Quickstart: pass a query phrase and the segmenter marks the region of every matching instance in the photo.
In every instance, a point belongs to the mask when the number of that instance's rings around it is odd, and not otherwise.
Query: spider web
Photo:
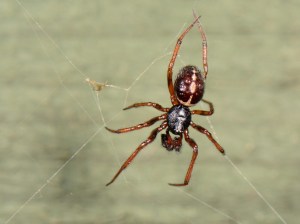
[[[39,206],[41,199],[50,197],[57,186],[63,186],[65,191],[63,198],[69,200],[80,199],[80,194],[86,195],[86,191],[78,190],[74,194],[71,186],[64,186],[62,179],[57,177],[66,175],[70,172],[80,172],[80,162],[88,163],[85,157],[93,150],[110,149],[105,151],[110,156],[101,158],[97,156],[103,163],[102,175],[96,175],[101,171],[94,170],[91,178],[94,184],[100,180],[95,178],[101,177],[101,184],[109,181],[114,173],[131,152],[149,133],[149,129],[133,134],[114,136],[104,130],[104,126],[111,125],[115,127],[131,125],[147,119],[156,113],[147,108],[128,112],[122,111],[122,107],[138,101],[157,101],[163,105],[169,105],[169,97],[164,83],[157,87],[157,92],[164,92],[163,96],[151,94],[151,85],[156,84],[153,79],[165,80],[165,76],[159,75],[152,79],[149,75],[156,72],[155,67],[166,66],[172,52],[173,45],[178,35],[188,23],[184,23],[173,39],[168,42],[161,52],[150,61],[138,75],[132,75],[133,79],[125,81],[129,84],[125,87],[111,76],[101,80],[92,78],[67,56],[66,52],[49,34],[21,1],[15,0],[21,9],[39,44],[39,48],[46,56],[48,64],[56,76],[56,86],[48,95],[39,97],[40,101],[18,124],[21,128],[27,120],[36,111],[49,109],[49,101],[54,100],[50,105],[55,105],[55,99],[61,94],[68,96],[70,100],[66,105],[66,109],[70,105],[86,118],[78,123],[88,122],[92,124],[88,132],[81,129],[78,125],[70,124],[69,132],[79,132],[82,137],[75,141],[78,145],[61,145],[62,149],[69,148],[70,152],[62,158],[57,158],[60,162],[46,174],[42,170],[37,172],[40,180],[37,187],[32,186],[30,192],[19,205],[14,205],[8,210],[13,212],[8,217],[4,219],[4,223],[10,223],[17,220],[35,200]],[[92,192],[102,191],[110,198],[114,191],[120,191],[120,186],[124,181],[129,195],[131,190],[138,194],[143,194],[143,186],[149,185],[159,174],[154,174],[145,167],[155,165],[146,162],[151,156],[157,159],[161,156],[168,157],[179,157],[155,150],[160,146],[159,137],[149,148],[131,164],[132,172],[129,178],[127,171],[118,178],[119,184],[115,183],[108,189],[97,184],[93,185],[87,181],[86,185],[97,186],[97,189],[88,189]],[[216,220],[225,220],[235,223],[241,223],[245,215],[238,217],[227,208],[220,206],[208,197],[204,200],[204,195],[200,195],[200,190],[192,188],[171,188],[167,186],[158,190],[161,194],[164,191],[172,197],[179,193],[179,198],[167,203],[193,202],[193,204],[198,204],[197,208],[189,214],[185,214],[178,217],[191,223],[190,217],[195,212],[206,209],[211,211]],[[72,86],[72,80],[57,69],[56,59],[52,56],[53,50],[58,52],[65,62],[70,65],[75,73],[75,81],[82,80],[86,101],[79,96]],[[157,184],[167,183],[170,178],[167,174],[173,164],[177,164],[183,161],[189,161],[189,156],[182,153],[181,158],[174,158],[165,162],[161,159],[156,161],[152,159],[151,163],[164,163],[168,166],[162,166],[165,170],[162,178],[154,183],[146,194],[157,193]],[[234,168],[244,181],[255,193],[257,197],[261,198],[282,223],[286,222],[267,199],[259,192],[255,186],[241,171],[229,157],[225,155],[225,159]],[[172,178],[183,178],[187,167],[187,162],[177,169]],[[26,155],[30,158],[38,169],[42,167],[37,157],[38,153],[29,151]],[[151,200],[147,198],[151,205],[158,206],[165,204],[164,198],[155,197]],[[144,96],[137,96],[131,93],[138,93],[140,88],[145,88],[141,84],[141,80],[149,83]],[[205,165],[201,174],[196,168],[190,184],[196,183],[196,176],[200,176],[199,181],[205,174]],[[120,222],[124,219],[128,221],[126,215],[102,220],[109,222]],[[211,120],[206,120],[217,139],[218,137]],[[184,65],[186,60],[179,56],[178,66]],[[129,200],[129,196],[122,195],[122,200]],[[68,117],[69,110],[61,111]],[[108,157],[113,163],[104,163]],[[75,185],[86,187],[74,181]],[[198,142],[200,146],[205,138]],[[96,140],[101,135],[101,142]],[[218,153],[211,153],[212,158]],[[205,186],[205,179],[200,183]],[[237,195],[232,195],[227,198],[237,197]],[[126,74],[131,70],[124,69]],[[126,117],[137,114],[137,117]],[[118,83],[112,85],[112,80]],[[195,139],[197,134],[192,132]],[[126,141],[130,143],[123,146]],[[72,178],[77,178],[73,173]],[[114,102],[113,106],[108,102]],[[144,166],[139,160],[146,164]],[[22,130],[22,135],[26,136]],[[159,152],[159,156],[154,155]],[[138,211],[143,212],[143,208]],[[61,142],[66,141],[62,138]]]

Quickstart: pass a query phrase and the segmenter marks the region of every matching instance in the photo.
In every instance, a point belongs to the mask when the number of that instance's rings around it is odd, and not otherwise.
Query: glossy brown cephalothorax
[[[145,106],[152,107],[160,111],[165,112],[161,115],[153,118],[143,123],[130,127],[114,130],[106,127],[106,129],[114,133],[124,133],[150,126],[159,121],[162,121],[159,127],[155,128],[147,139],[140,144],[124,163],[109,183],[105,184],[107,186],[114,182],[121,172],[131,163],[138,153],[155,139],[158,133],[165,129],[166,129],[166,133],[161,135],[162,146],[169,151],[180,151],[182,144],[182,137],[189,144],[193,151],[192,158],[183,183],[175,184],[169,184],[173,186],[183,186],[188,185],[198,153],[198,147],[196,143],[189,135],[188,128],[190,126],[208,137],[208,138],[222,154],[225,154],[223,147],[216,141],[208,130],[201,126],[196,124],[192,120],[192,115],[210,116],[215,112],[212,103],[202,98],[204,94],[205,84],[205,80],[208,72],[207,55],[207,45],[206,36],[199,21],[199,16],[180,36],[177,41],[173,54],[168,67],[167,76],[168,87],[170,95],[170,99],[173,106],[170,108],[166,108],[156,103],[148,102],[136,103],[123,109],[125,110]],[[173,71],[173,67],[175,62],[184,37],[192,28],[197,22],[202,39],[203,74],[198,67],[191,65],[184,66],[179,72],[174,84],[172,79]],[[209,111],[203,110],[190,110],[190,107],[201,101],[209,105]]]

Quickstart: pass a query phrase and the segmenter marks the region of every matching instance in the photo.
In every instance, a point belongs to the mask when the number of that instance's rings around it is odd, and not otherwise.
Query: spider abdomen
[[[201,72],[196,66],[189,65],[184,67],[179,71],[179,72],[174,84],[174,88],[177,98],[181,104],[182,104],[189,107],[199,102],[202,98],[204,94],[205,84]]]
[[[185,131],[189,126],[191,121],[191,113],[188,107],[187,107],[180,104],[174,106],[169,110],[167,119],[168,127],[171,132],[176,135],[179,135]]]

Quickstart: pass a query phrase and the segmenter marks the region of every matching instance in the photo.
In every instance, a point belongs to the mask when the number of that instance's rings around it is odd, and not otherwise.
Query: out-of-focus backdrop
[[[300,201],[299,166],[300,158],[299,143],[300,121],[299,117],[300,71],[300,2],[296,0],[248,1],[88,1],[55,1],[3,0],[0,4],[0,100],[1,137],[0,142],[0,223],[197,223],[297,223],[299,219]],[[191,148],[184,142],[181,153],[167,152],[161,145],[159,135],[153,143],[143,150],[126,171],[110,187],[105,187],[122,163],[149,134],[153,127],[122,135],[110,134],[104,129],[105,125],[114,128],[125,127],[140,123],[161,113],[149,108],[140,108],[122,112],[122,107],[136,102],[151,101],[170,107],[170,102],[166,82],[166,70],[177,36],[194,20],[192,10],[198,13],[207,36],[209,46],[208,53],[209,70],[205,98],[213,102],[215,106],[215,114],[208,120],[204,117],[193,117],[194,121],[216,133],[228,156],[244,175],[240,176],[230,164],[203,135],[191,130],[190,135],[199,144],[199,155],[189,187],[182,188],[169,187],[166,183],[183,181],[191,156]],[[202,68],[201,39],[197,29],[193,29],[184,40],[174,72],[186,64],[195,64]],[[97,95],[85,81],[86,77],[115,87],[106,87]],[[245,177],[251,182],[280,215],[275,213],[246,182]],[[207,108],[201,104],[196,108]]]

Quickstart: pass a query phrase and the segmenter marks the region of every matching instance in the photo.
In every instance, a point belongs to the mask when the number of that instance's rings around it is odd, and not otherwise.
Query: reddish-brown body
[[[176,96],[180,103],[186,106],[192,106],[198,103],[202,98],[204,94],[205,84],[204,79],[200,71],[196,66],[189,65],[184,67],[179,71],[179,72],[174,84],[174,88],[176,95]]]
[[[107,186],[114,182],[119,175],[133,160],[137,156],[139,152],[154,140],[159,132],[166,129],[166,134],[161,135],[162,146],[166,148],[169,151],[180,151],[183,137],[193,150],[193,154],[183,183],[175,184],[169,184],[173,186],[183,186],[188,185],[198,153],[198,147],[196,143],[189,135],[188,129],[190,126],[201,133],[206,135],[208,138],[222,154],[225,154],[224,150],[212,136],[210,132],[201,126],[194,123],[191,118],[192,115],[211,116],[214,112],[213,104],[206,100],[202,99],[205,87],[205,80],[208,72],[207,55],[207,47],[206,36],[198,20],[199,16],[180,36],[177,41],[173,54],[168,67],[167,76],[168,87],[170,95],[170,99],[172,104],[172,108],[166,108],[156,103],[150,102],[136,103],[126,108],[124,110],[144,106],[150,106],[164,113],[145,122],[131,127],[114,130],[107,128],[106,129],[114,133],[124,133],[150,126],[158,121],[162,121],[161,125],[153,130],[148,138],[142,142],[123,164]],[[203,70],[203,75],[196,66],[189,65],[182,68],[179,72],[174,84],[172,78],[174,64],[184,37],[192,28],[197,23],[202,38]],[[197,104],[200,100],[209,105],[209,111],[203,110],[190,110],[189,107]],[[170,131],[175,137],[171,136]]]

